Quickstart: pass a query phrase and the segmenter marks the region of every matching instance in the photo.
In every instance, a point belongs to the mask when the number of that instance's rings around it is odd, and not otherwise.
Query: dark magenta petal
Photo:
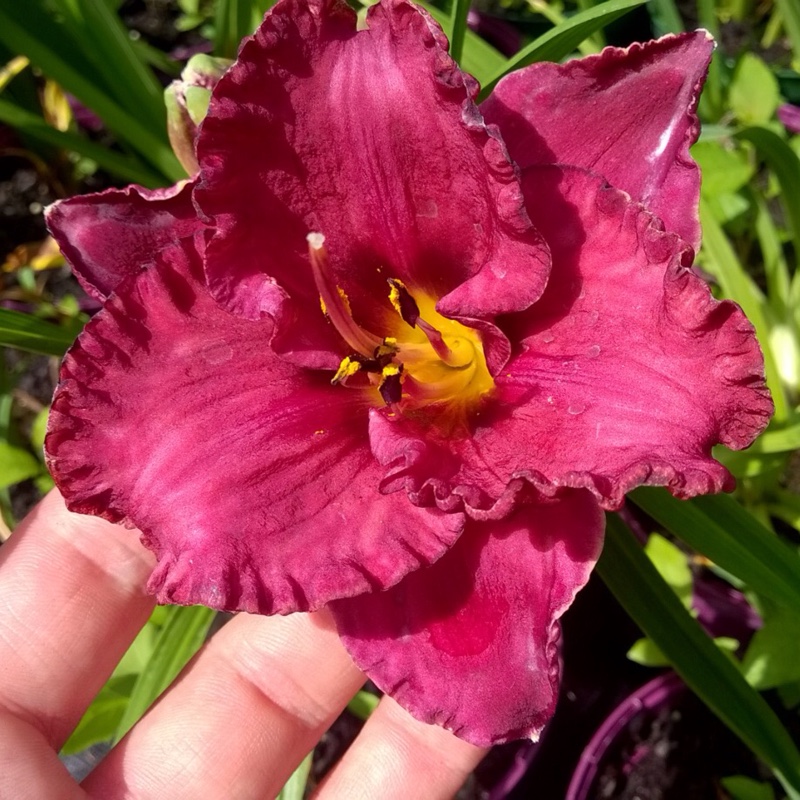
[[[414,572],[388,591],[337,601],[331,605],[342,639],[356,663],[380,687],[422,721],[439,724],[479,747],[521,738],[536,738],[555,710],[560,676],[558,620],[588,578],[602,547],[604,518],[589,492],[568,490],[561,499],[522,507],[512,518],[496,523],[470,522],[455,547],[431,567]]]
[[[523,181],[531,217],[551,247],[553,267],[544,297],[530,310],[504,321],[505,330],[518,349],[496,379],[496,393],[483,408],[470,434],[442,441],[413,421],[374,411],[370,425],[373,453],[388,469],[381,486],[387,491],[406,489],[414,502],[454,511],[465,507],[475,519],[501,518],[530,493],[550,494],[562,486],[590,488],[607,508],[619,507],[626,492],[640,484],[665,485],[679,497],[733,489],[733,478],[710,454],[718,442],[738,450],[749,445],[767,425],[773,406],[764,382],[763,359],[752,327],[735,303],[714,301],[706,284],[691,269],[691,250],[640,205],[589,172],[575,168],[543,167],[527,169]]]
[[[531,165],[560,163],[586,167],[604,176],[607,181],[644,204],[665,222],[667,229],[678,233],[698,249],[700,237],[697,209],[701,174],[689,154],[689,147],[697,139],[699,124],[695,111],[714,44],[708,33],[702,31],[670,36],[644,44],[634,44],[626,49],[608,48],[600,54],[562,64],[537,63],[504,78],[480,108],[488,122],[498,123],[513,159],[523,168]]]
[[[368,327],[384,324],[390,311],[387,278],[402,279],[412,291],[422,290],[445,300],[447,314],[481,318],[529,306],[542,292],[549,264],[547,250],[527,218],[516,172],[497,136],[487,130],[472,100],[476,86],[448,57],[443,33],[424,11],[401,0],[372,7],[367,30],[356,31],[356,15],[339,0],[285,0],[275,7],[216,89],[197,144],[204,178],[194,197],[217,228],[205,265],[211,291],[231,309],[251,319],[268,313],[279,322],[275,346],[305,363],[319,365],[324,347],[331,347],[331,329],[321,313],[307,255],[306,234],[323,232],[336,282],[347,292],[357,321]]]
[[[71,510],[137,526],[159,561],[148,588],[162,601],[277,614],[315,608],[335,598],[384,589],[413,569],[436,560],[457,539],[463,525],[462,516],[411,506],[403,494],[384,496],[377,489],[382,472],[369,450],[366,409],[359,393],[330,385],[330,376],[298,368],[276,357],[268,348],[269,324],[248,321],[221,310],[195,276],[201,273],[199,258],[186,243],[184,250],[171,249],[160,263],[125,282],[91,321],[65,359],[60,384],[53,402],[46,448],[52,473]]]
[[[150,265],[160,251],[201,229],[191,198],[194,181],[183,181],[170,188],[151,190],[135,185],[120,189],[110,189],[99,193],[75,196],[55,203],[46,210],[48,228],[58,243],[74,273],[88,294],[102,301],[113,291],[121,280]]]

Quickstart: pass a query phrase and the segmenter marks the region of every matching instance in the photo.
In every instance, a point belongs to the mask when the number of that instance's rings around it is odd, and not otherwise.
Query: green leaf
[[[465,33],[462,58],[460,64],[463,69],[475,77],[482,85],[506,63],[506,58],[490,44],[467,28]],[[449,16],[436,7],[427,3],[423,2],[421,4],[444,29],[448,26]]]
[[[738,61],[729,91],[729,105],[739,121],[746,125],[759,125],[771,120],[780,102],[780,92],[777,79],[765,62],[753,53],[745,52]]]
[[[658,534],[651,534],[645,547],[645,551],[663,579],[670,586],[685,608],[691,608],[693,595],[693,585],[691,569],[688,564],[686,555],[677,547],[664,537]]]
[[[293,773],[287,782],[277,796],[276,800],[303,800],[312,763],[313,751],[311,752],[303,760]]]
[[[650,13],[657,37],[670,33],[679,33],[684,31],[684,25],[679,11],[674,0],[650,0],[649,7]]]
[[[787,427],[779,429],[769,429],[759,437],[753,445],[748,449],[747,453],[765,453],[763,454],[790,452],[795,450],[800,449],[800,422],[795,422]]]
[[[742,308],[748,318],[755,328],[760,342],[768,343],[771,330],[765,308],[765,300],[763,294],[743,267],[726,235],[714,216],[707,201],[701,197],[700,206],[700,217],[703,230],[703,238],[701,254],[703,264],[716,278],[725,296],[736,301]],[[786,420],[789,415],[789,409],[779,371],[773,355],[769,348],[764,348],[765,369],[768,387],[772,393],[775,409],[775,419],[780,422]]]
[[[637,640],[626,653],[628,659],[643,666],[658,668],[670,666],[670,661],[653,641],[645,637]],[[712,641],[722,650],[729,653],[735,653],[739,646],[738,640],[728,637],[717,637]]]
[[[751,142],[755,147],[760,157],[764,160],[779,182],[781,189],[781,201],[785,209],[794,239],[795,254],[800,255],[800,160],[789,145],[775,132],[765,127],[753,126],[735,133],[737,139]],[[793,284],[794,300],[800,300],[800,284],[797,273]]]
[[[631,646],[626,655],[628,659],[643,666],[652,667],[656,668],[669,666],[670,662],[653,641],[645,637],[639,639]]]
[[[720,779],[720,783],[730,796],[731,800],[775,800],[774,792],[772,788],[769,784],[757,781],[745,776],[733,776]]]
[[[14,446],[5,441],[0,441],[0,489],[4,489],[21,481],[37,476],[42,470],[42,464],[28,451]]]
[[[377,706],[379,702],[379,698],[371,693],[363,690],[358,692],[350,701],[347,706],[348,711],[360,719],[365,721],[370,716]]]
[[[722,63],[719,53],[714,53],[708,71],[705,86],[700,99],[701,118],[705,120],[718,120],[722,114],[724,106],[722,91]],[[716,13],[715,0],[697,0],[697,11],[701,28],[706,28],[716,41],[720,41],[719,25]]]
[[[98,114],[115,134],[130,144],[168,179],[174,181],[184,178],[185,172],[175,157],[168,143],[165,130],[155,130],[121,107],[99,86],[96,78],[84,64],[76,62],[71,50],[68,58],[63,56],[57,48],[48,45],[54,40],[58,42],[59,32],[45,17],[41,25],[32,26],[22,20],[14,19],[12,15],[19,13],[21,5],[0,5],[0,40],[11,50],[25,55],[46,74],[54,79],[65,89]],[[29,4],[24,5],[27,14]]]
[[[762,255],[769,302],[779,320],[786,320],[790,295],[791,283],[788,266],[783,250],[783,244],[767,204],[761,192],[752,191],[751,196],[757,209],[755,226]],[[779,372],[785,380],[782,364],[781,353],[775,352]],[[793,371],[797,371],[796,363]]]
[[[800,613],[780,606],[762,601],[764,624],[754,635],[749,645],[742,664],[743,673],[750,684],[760,690],[773,688],[800,680]]]
[[[30,437],[31,445],[37,454],[43,451],[44,440],[50,409],[48,405],[40,411],[36,416],[31,426]]]
[[[715,714],[785,781],[800,793],[800,756],[791,738],[762,697],[748,685],[729,656],[721,652],[682,605],[660,576],[624,523],[615,515],[609,515],[604,549],[597,568],[602,578],[625,610],[645,633],[662,651],[685,682]]]
[[[170,684],[188,661],[198,650],[205,638],[216,612],[201,606],[170,606],[167,611],[167,619],[158,637],[146,666],[139,675],[131,694],[130,701],[120,722],[114,738],[115,742],[120,740],[124,735],[144,714],[151,705]]]
[[[559,61],[569,55],[582,42],[593,34],[645,2],[647,0],[610,0],[576,14],[563,24],[556,27],[539,37],[506,62],[503,68],[492,76],[482,90],[479,96],[480,101],[490,94],[499,80],[507,74],[535,62],[548,61]]]
[[[62,356],[67,349],[72,343],[77,334],[76,330],[57,326],[27,314],[0,308],[0,346],[6,346],[46,355]]]
[[[214,48],[214,54],[219,57],[235,59],[241,40],[246,36],[252,34],[258,22],[258,9],[252,0],[217,0],[215,20],[215,28],[216,32]]]
[[[798,61],[800,58],[800,7],[795,0],[775,0],[775,5],[781,17],[783,18],[784,26],[792,45],[793,57],[793,65],[798,69]]]
[[[467,18],[471,4],[470,0],[452,0],[451,14],[447,31],[450,44],[450,55],[457,63],[461,63],[467,26]]]
[[[702,176],[701,191],[706,198],[712,198],[720,194],[733,193],[745,186],[754,173],[754,169],[743,149],[734,149],[720,141],[704,140],[696,143],[691,150],[692,157],[698,162]]]
[[[124,180],[139,183],[150,188],[164,186],[164,177],[136,159],[119,154],[80,135],[60,131],[46,123],[44,119],[19,107],[5,99],[0,99],[0,121],[12,126],[27,136],[58,148],[75,152],[94,161],[104,169]]]
[[[61,751],[65,755],[77,753],[95,744],[112,740],[128,704],[130,695],[136,679],[134,674],[111,678],[103,687],[93,701]]]
[[[145,66],[115,10],[110,9],[104,0],[73,0],[74,12],[66,14],[72,29],[76,31],[84,46],[84,51],[95,67],[99,75],[103,76],[110,93],[120,106],[143,116],[153,129],[161,129],[167,124],[162,99],[163,90],[152,72]],[[64,9],[71,4],[61,4]]]
[[[800,556],[758,521],[730,496],[724,494],[699,497],[687,502],[675,498],[662,488],[642,487],[630,493],[629,498],[671,533],[739,579],[750,589],[800,614]]]

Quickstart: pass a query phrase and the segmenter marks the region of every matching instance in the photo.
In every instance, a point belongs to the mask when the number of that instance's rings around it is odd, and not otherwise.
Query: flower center
[[[448,418],[450,424],[466,422],[467,417],[494,388],[494,381],[487,367],[479,331],[440,315],[435,308],[435,299],[424,293],[413,295],[399,279],[389,279],[389,300],[395,312],[387,321],[388,336],[380,337],[358,325],[352,315],[347,295],[333,282],[322,233],[308,234],[309,254],[315,283],[319,292],[322,310],[353,352],[343,359],[331,383],[364,387],[371,391],[376,402],[381,402],[404,414],[432,414]]]

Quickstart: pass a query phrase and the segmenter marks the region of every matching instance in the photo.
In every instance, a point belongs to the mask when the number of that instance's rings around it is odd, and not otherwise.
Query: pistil
[[[383,340],[360,327],[353,318],[346,302],[346,297],[333,282],[328,262],[328,254],[324,245],[325,239],[324,234],[313,232],[307,235],[313,277],[320,296],[323,309],[340,335],[355,352],[369,358],[379,346],[383,345]]]

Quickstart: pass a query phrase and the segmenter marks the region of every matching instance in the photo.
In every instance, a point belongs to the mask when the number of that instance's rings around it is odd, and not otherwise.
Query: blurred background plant
[[[800,756],[784,724],[800,707],[800,269],[800,7],[795,0],[556,0],[455,0],[427,7],[450,35],[452,55],[481,81],[484,97],[504,73],[534,61],[563,59],[698,26],[708,28],[719,42],[699,111],[704,130],[693,152],[703,171],[701,210],[704,238],[697,262],[717,295],[738,301],[754,324],[765,355],[767,379],[777,406],[774,421],[755,445],[744,453],[718,452],[740,483],[735,497],[711,497],[683,503],[656,489],[635,490],[624,514],[609,516],[608,545],[597,571],[611,591],[646,635],[629,651],[630,659],[651,666],[671,665],[712,710],[771,768],[787,796],[800,798]],[[42,461],[42,442],[58,361],[97,306],[83,294],[44,228],[42,208],[59,197],[134,182],[150,187],[169,185],[186,174],[170,145],[163,91],[195,54],[234,58],[241,38],[251,33],[272,2],[263,0],[0,0],[0,362],[0,540],[7,538],[19,518],[52,483]],[[168,684],[205,638],[216,616],[205,608],[158,608],[67,744],[66,754],[120,738]],[[694,587],[708,575],[743,593],[748,613],[757,612],[761,622],[754,636],[709,638],[694,619],[702,616]],[[284,797],[302,797],[311,763],[308,758],[285,790]],[[724,784],[729,797],[774,796],[772,787],[756,796],[747,780]],[[362,719],[374,705],[374,696],[362,692],[350,707]]]

